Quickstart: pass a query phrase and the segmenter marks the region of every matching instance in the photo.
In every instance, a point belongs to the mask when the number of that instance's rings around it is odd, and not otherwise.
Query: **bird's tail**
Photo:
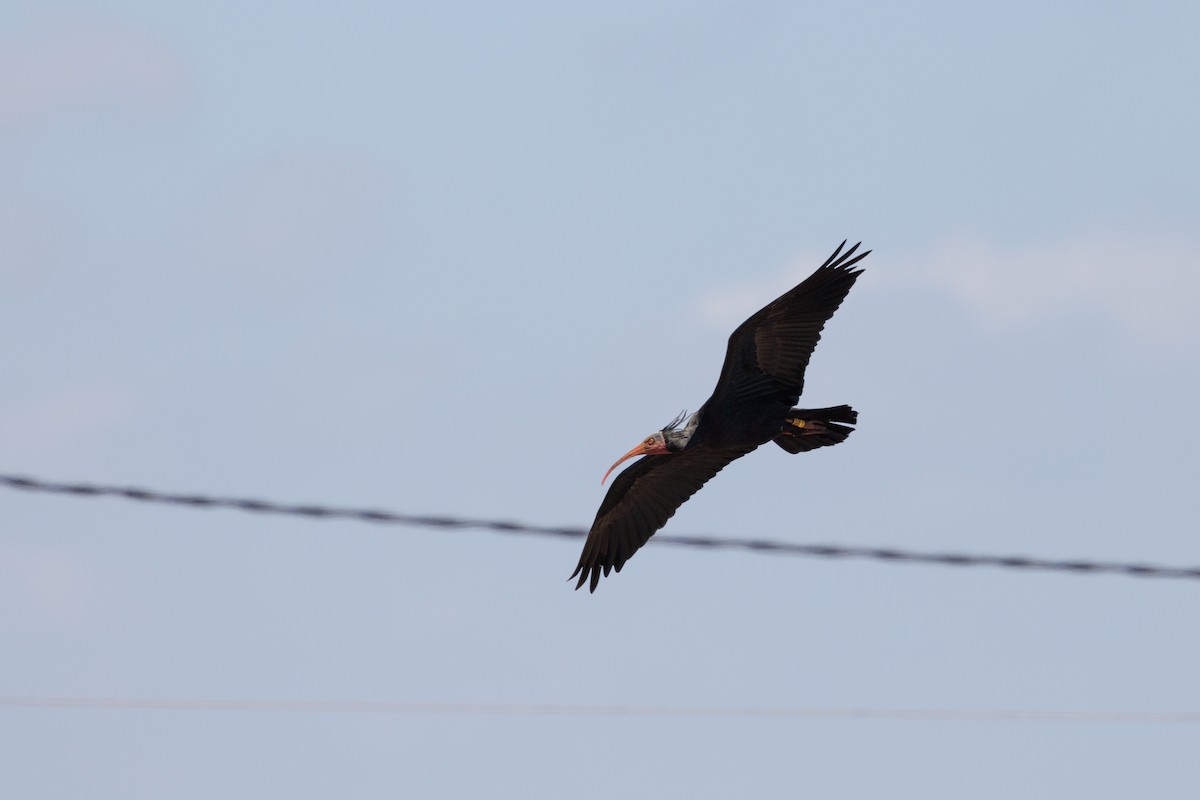
[[[857,412],[847,405],[818,409],[792,409],[786,418],[782,432],[773,439],[784,450],[793,454],[839,443],[845,440],[854,429],[848,426],[857,424]]]

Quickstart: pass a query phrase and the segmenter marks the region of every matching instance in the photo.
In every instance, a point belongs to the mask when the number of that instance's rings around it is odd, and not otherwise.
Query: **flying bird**
[[[853,269],[870,251],[854,256],[861,242],[843,253],[846,241],[808,278],[748,318],[730,336],[722,369],[713,395],[692,415],[681,414],[662,429],[653,433],[615,462],[605,475],[602,484],[618,465],[635,456],[645,456],[617,476],[597,512],[572,579],[578,576],[577,590],[587,583],[594,593],[601,576],[617,570],[667,522],[677,509],[725,466],[771,440],[791,454],[844,442],[857,422],[857,413],[848,404],[818,409],[793,408],[802,392],[805,371],[824,326],[842,302],[862,271]]]

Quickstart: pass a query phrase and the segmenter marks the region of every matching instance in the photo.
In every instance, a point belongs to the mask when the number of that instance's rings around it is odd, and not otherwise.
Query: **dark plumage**
[[[578,577],[577,589],[587,583],[594,592],[602,573],[605,577],[622,566],[673,515],[677,508],[729,463],[771,440],[791,454],[839,443],[849,435],[858,415],[847,405],[811,410],[793,408],[803,390],[804,373],[823,328],[862,272],[851,268],[871,251],[856,255],[858,243],[842,254],[845,242],[807,279],[751,316],[730,335],[723,367],[713,395],[684,423],[682,417],[650,436],[615,464],[637,455],[645,456],[617,476],[599,509],[572,578]]]

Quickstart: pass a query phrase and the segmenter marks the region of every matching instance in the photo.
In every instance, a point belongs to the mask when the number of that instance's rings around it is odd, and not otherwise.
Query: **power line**
[[[689,706],[614,704],[501,703],[407,702],[360,700],[304,700],[132,698],[59,696],[0,696],[0,708],[107,710],[284,712],[339,714],[502,716],[604,716],[672,718],[811,719],[951,721],[1031,721],[1173,723],[1200,724],[1200,712],[1160,711],[1099,711],[1077,710],[807,707],[750,706]]]
[[[348,519],[379,524],[448,529],[481,529],[504,534],[521,534],[581,539],[587,532],[584,528],[532,525],[518,522],[429,515],[411,515],[382,510],[359,509],[306,504],[283,504],[265,500],[170,493],[142,488],[54,482],[24,476],[0,475],[0,485],[16,490],[88,497],[112,496],[135,501],[198,508],[224,508],[256,513],[297,516],[313,519]],[[891,548],[861,547],[820,544],[802,544],[766,539],[747,539],[710,536],[658,534],[649,543],[709,549],[737,549],[769,554],[824,558],[863,559],[897,563],[904,562],[956,567],[984,566],[1008,569],[1035,570],[1080,574],[1115,574],[1151,578],[1175,578],[1200,580],[1200,567],[1180,567],[1124,562],[1106,562],[1076,559],[1058,560],[1027,557],[918,552]]]

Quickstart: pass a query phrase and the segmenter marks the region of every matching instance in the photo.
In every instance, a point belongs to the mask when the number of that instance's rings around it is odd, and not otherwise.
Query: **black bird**
[[[871,251],[854,256],[861,242],[842,254],[846,241],[807,279],[747,319],[730,336],[720,377],[712,396],[685,421],[686,412],[622,456],[605,474],[605,480],[618,465],[635,456],[645,455],[615,479],[597,513],[572,578],[579,576],[576,590],[587,582],[594,593],[601,575],[621,570],[626,561],[660,529],[682,504],[725,466],[771,440],[792,454],[844,442],[857,420],[857,412],[847,405],[818,409],[793,408],[803,390],[804,373],[823,327],[849,292],[862,270],[851,269]]]

